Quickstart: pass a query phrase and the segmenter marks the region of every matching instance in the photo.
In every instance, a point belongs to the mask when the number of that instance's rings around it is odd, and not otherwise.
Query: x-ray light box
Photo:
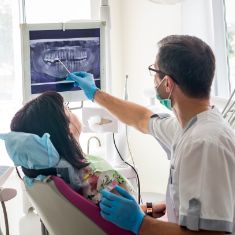
[[[95,21],[82,22],[62,23],[25,24],[21,24],[22,52],[23,80],[23,102],[26,102],[46,91],[56,91],[60,93],[67,102],[86,100],[86,98],[82,90],[78,87],[74,86],[74,82],[65,80],[68,74],[66,70],[58,60],[58,59],[67,67],[70,72],[81,71],[85,71],[93,74],[97,86],[105,91],[105,22]]]

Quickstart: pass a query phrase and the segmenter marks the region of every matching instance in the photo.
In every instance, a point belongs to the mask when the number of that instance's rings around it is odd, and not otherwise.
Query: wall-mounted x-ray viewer
[[[64,97],[65,101],[76,101],[87,100],[83,92],[80,88],[75,86],[73,81],[67,81],[66,79],[68,72],[61,63],[62,62],[70,72],[81,71],[85,71],[93,74],[97,87],[105,91],[105,22],[96,21],[64,23],[23,24],[21,26],[22,50],[23,78],[23,101],[24,103],[46,91],[57,91]]]

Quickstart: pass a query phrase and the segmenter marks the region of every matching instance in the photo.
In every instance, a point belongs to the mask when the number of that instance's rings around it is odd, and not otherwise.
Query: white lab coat
[[[150,134],[155,137],[166,151],[169,159],[171,161],[166,200],[167,208],[168,220],[195,231],[200,230],[222,231],[235,234],[234,230],[235,194],[235,132],[229,126],[215,107],[209,110],[201,113],[191,119],[184,129],[182,129],[175,118],[164,115],[150,119],[149,126]]]

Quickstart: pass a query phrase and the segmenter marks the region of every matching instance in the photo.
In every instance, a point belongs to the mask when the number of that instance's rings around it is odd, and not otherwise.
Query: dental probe
[[[69,74],[71,73],[69,70],[62,61],[58,58],[54,61],[57,62],[58,60]]]

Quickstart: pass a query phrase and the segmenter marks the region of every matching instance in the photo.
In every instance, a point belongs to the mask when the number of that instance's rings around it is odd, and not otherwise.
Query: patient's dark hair
[[[215,68],[215,58],[213,52],[209,46],[199,38],[193,36],[183,35],[172,35],[164,38],[158,43],[159,49],[156,61],[159,68],[162,72],[171,76],[175,81],[184,93],[190,97],[195,98],[209,98],[210,94],[211,85],[213,80]]]
[[[16,113],[11,122],[11,127],[10,125],[12,131],[30,133],[39,135],[41,137],[45,133],[50,133],[50,138],[53,144],[61,157],[68,161],[72,165],[78,169],[82,168],[88,165],[87,160],[86,162],[81,148],[79,144],[70,132],[69,127],[69,120],[65,113],[63,97],[59,94],[55,92],[46,92],[38,97],[30,101]]]

